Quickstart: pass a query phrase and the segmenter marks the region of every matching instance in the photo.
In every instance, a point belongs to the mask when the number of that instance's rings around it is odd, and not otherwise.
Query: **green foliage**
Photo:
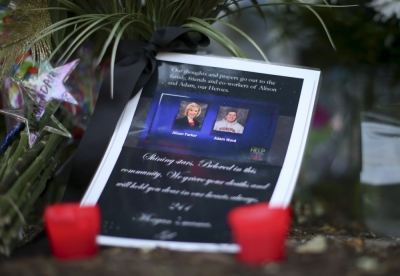
[[[302,50],[306,59],[312,62],[309,66],[316,66],[320,67],[324,64],[331,64],[333,63],[347,65],[363,64],[368,65],[381,65],[398,64],[400,61],[400,31],[399,22],[395,17],[391,20],[384,22],[376,20],[376,13],[372,8],[368,6],[369,1],[364,0],[360,1],[353,1],[349,2],[357,2],[359,6],[349,9],[323,9],[318,11],[322,18],[329,18],[330,20],[326,22],[326,26],[329,30],[337,48],[337,52],[327,56],[326,53],[330,47],[329,43],[326,39],[325,32],[319,28],[318,23],[313,16],[300,10],[295,12],[290,11],[286,12],[296,21],[301,23],[296,28],[300,28],[304,30],[308,30],[311,35],[307,36],[307,42]],[[321,64],[314,58],[324,55],[325,60]],[[291,39],[296,39],[296,32],[298,29],[291,32]],[[340,1],[344,3],[350,3],[347,1]],[[307,47],[312,44],[314,47]],[[289,28],[293,25],[288,24]]]
[[[20,236],[23,226],[27,224],[27,218],[35,209],[36,203],[39,202],[40,207],[52,203],[51,201],[44,204],[44,200],[38,201],[39,197],[43,195],[47,182],[52,175],[56,167],[61,154],[64,149],[65,137],[54,134],[47,135],[38,143],[32,148],[28,148],[28,140],[27,133],[22,132],[19,140],[14,141],[7,151],[0,166],[0,254],[9,255],[13,248],[21,243],[22,237]],[[42,209],[38,212],[42,213]]]
[[[52,24],[43,30],[40,36],[36,41],[47,38],[51,35],[54,35],[55,48],[49,60],[59,51],[58,63],[66,63],[75,51],[87,40],[104,41],[98,51],[98,62],[101,62],[107,53],[111,53],[111,72],[113,72],[116,49],[121,39],[129,39],[148,42],[154,31],[162,27],[171,26],[178,26],[187,27],[204,34],[218,43],[233,56],[247,58],[246,54],[230,39],[211,24],[219,22],[231,28],[240,34],[252,44],[259,51],[267,62],[267,58],[253,40],[238,28],[222,19],[239,13],[245,9],[255,9],[258,15],[264,18],[266,14],[262,8],[276,6],[287,6],[296,5],[307,8],[318,18],[333,46],[332,40],[322,19],[313,8],[318,7],[333,7],[327,4],[306,4],[300,0],[277,2],[254,0],[246,6],[240,5],[243,0],[148,0],[144,1],[138,0],[85,0],[53,0],[52,5],[49,9],[54,20]],[[65,10],[69,12],[65,18]],[[111,95],[114,93],[111,86]]]
[[[212,24],[226,17],[235,15],[246,9],[254,9],[260,17],[266,18],[264,7],[297,5],[309,9],[318,18],[330,40],[330,36],[323,20],[314,9],[314,7],[334,7],[327,4],[306,4],[299,0],[291,1],[275,2],[252,0],[247,6],[243,5],[244,0],[193,0],[189,1],[183,0],[151,0],[141,1],[127,0],[123,1],[111,0],[52,0],[52,6],[50,10],[52,14],[53,24],[44,30],[39,40],[53,34],[56,47],[54,53],[61,50],[62,54],[58,62],[65,62],[72,54],[85,40],[95,38],[105,42],[99,50],[99,61],[103,58],[110,46],[114,47],[113,53],[120,39],[130,39],[148,42],[156,29],[167,26],[180,26],[189,27],[205,34],[223,46],[230,54],[240,57],[246,57],[245,53],[236,46],[230,39],[214,28]],[[231,24],[223,23],[238,32],[255,45],[253,41],[246,35]],[[68,9],[68,17],[65,17],[65,9]],[[257,51],[261,50],[256,46]]]
[[[65,188],[65,181],[51,181],[56,178],[53,173],[60,168],[60,163],[64,162],[68,138],[52,133],[48,133],[40,137],[38,142],[31,148],[28,145],[28,136],[27,132],[23,131],[19,134],[19,139],[14,140],[2,156],[0,164],[0,254],[8,255],[18,246],[23,244],[24,240],[22,235],[24,226],[31,225],[41,225],[42,221],[42,215],[45,207],[50,204],[60,201]],[[62,118],[63,123],[71,129],[73,125],[72,117],[67,113],[65,109],[59,109],[56,114]]]

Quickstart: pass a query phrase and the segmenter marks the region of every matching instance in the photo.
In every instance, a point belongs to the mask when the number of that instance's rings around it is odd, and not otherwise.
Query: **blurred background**
[[[335,215],[342,215],[351,218],[364,218],[363,188],[359,180],[362,165],[361,158],[361,114],[386,105],[400,102],[399,72],[398,67],[400,56],[400,0],[349,0],[311,1],[301,1],[313,4],[327,2],[333,5],[358,5],[354,7],[314,8],[326,26],[323,26],[315,14],[307,8],[295,5],[264,8],[265,22],[257,15],[255,10],[245,10],[241,15],[231,19],[231,23],[237,25],[260,45],[271,62],[307,67],[318,68],[322,71],[322,80],[312,128],[308,140],[306,151],[293,201],[298,223],[304,223],[312,217]],[[247,41],[228,28],[218,25],[222,30],[230,35],[252,59],[263,59]],[[212,44],[212,54],[227,55],[218,45]],[[324,27],[328,30],[331,36],[331,42]]]

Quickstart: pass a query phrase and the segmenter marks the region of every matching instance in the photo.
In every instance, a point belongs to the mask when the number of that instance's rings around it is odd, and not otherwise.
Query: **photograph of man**
[[[173,126],[179,128],[195,129],[199,129],[200,127],[200,122],[195,118],[200,115],[202,110],[199,104],[193,102],[188,104],[184,110],[183,115],[184,116],[176,119],[175,120]]]
[[[222,120],[218,120],[214,125],[214,130],[219,131],[235,133],[242,134],[244,130],[244,128],[237,120],[237,111],[233,109],[228,109],[225,116]]]

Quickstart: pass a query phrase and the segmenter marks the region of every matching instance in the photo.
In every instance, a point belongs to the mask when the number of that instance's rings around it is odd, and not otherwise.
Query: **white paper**
[[[187,139],[198,139],[202,135],[208,137],[198,141],[199,148],[205,143],[217,143],[222,146],[228,146],[229,143],[242,145],[243,140],[252,138],[249,134],[263,127],[262,120],[255,118],[262,123],[251,127],[251,121],[255,114],[263,110],[257,105],[262,105],[273,110],[274,106],[280,106],[279,113],[270,126],[276,133],[268,148],[270,155],[279,148],[279,144],[285,142],[275,137],[278,133],[287,139],[282,158],[270,158],[263,161],[281,170],[275,183],[262,182],[258,183],[245,183],[248,181],[219,181],[228,188],[224,199],[221,191],[219,195],[213,188],[219,184],[215,182],[203,182],[202,189],[208,189],[203,194],[214,200],[212,204],[231,202],[235,200],[244,204],[254,202],[254,198],[250,197],[246,200],[246,194],[237,192],[229,194],[229,187],[236,184],[236,188],[245,186],[249,189],[259,189],[258,195],[262,198],[263,191],[271,191],[269,187],[274,187],[269,202],[270,206],[279,207],[287,207],[290,203],[300,168],[317,95],[320,74],[318,70],[270,64],[263,62],[231,58],[221,58],[208,56],[162,53],[157,56],[158,60],[171,63],[170,68],[175,68],[173,64],[179,65],[200,66],[197,72],[214,72],[214,77],[205,75],[204,80],[200,73],[192,78],[198,82],[199,91],[193,90],[193,82],[184,83],[182,79],[176,81],[172,78],[182,76],[171,71],[171,76],[166,76],[168,84],[163,84],[165,88],[161,89],[159,102],[152,102],[152,107],[159,103],[160,109],[165,101],[184,101],[186,96],[189,99],[196,98],[204,102],[203,106],[209,111],[205,116],[202,128],[198,134],[189,131],[171,130],[168,135],[192,135]],[[150,238],[143,238],[120,236],[108,233],[116,233],[115,227],[126,227],[119,225],[109,217],[103,223],[103,233],[98,238],[99,244],[110,245],[140,247],[146,246],[151,247],[158,246],[172,249],[229,252],[237,252],[240,248],[231,242],[209,242],[205,241],[197,242],[195,237],[191,242],[179,240],[180,234],[173,226],[182,225],[181,220],[191,227],[184,228],[190,231],[196,228],[210,225],[211,231],[216,223],[215,219],[207,222],[207,214],[196,220],[191,220],[187,213],[181,213],[186,216],[162,218],[161,213],[165,213],[168,208],[172,209],[182,203],[173,202],[169,205],[154,203],[157,207],[150,212],[137,212],[133,210],[131,216],[127,217],[126,224],[139,223],[140,227],[147,224],[150,233],[154,228],[163,229]],[[89,205],[96,204],[105,194],[106,185],[118,186],[119,193],[131,192],[135,189],[140,190],[139,183],[132,183],[140,176],[132,175],[128,176],[131,181],[123,181],[107,184],[117,162],[122,153],[124,142],[129,133],[129,129],[137,108],[140,95],[138,95],[130,101],[121,117],[101,164],[89,188],[82,201],[82,205]],[[213,132],[212,128],[206,128],[207,120],[210,121],[211,111],[215,102],[210,100],[210,90],[215,91],[215,98],[220,104],[220,110],[224,109],[223,99],[228,96],[227,105],[235,105],[238,110],[243,110],[248,121],[243,123],[244,127],[244,133],[234,137],[224,133]],[[145,187],[154,189],[143,193],[143,198],[152,194],[161,197],[166,188],[182,193],[190,187],[196,187],[196,182],[191,183],[192,186],[177,186],[171,188],[166,175],[162,174],[157,185],[150,183]],[[252,91],[256,91],[257,86],[258,93],[265,92],[275,96],[284,92],[287,98],[281,99],[279,104],[272,101],[262,102],[247,99]],[[179,200],[186,200],[182,207],[193,208],[191,212],[203,213],[198,209],[202,200],[189,195],[190,189],[187,197],[181,196]],[[285,80],[290,78],[302,80],[302,84],[298,92],[290,90],[290,86],[286,85]],[[248,91],[241,94],[236,92],[235,97],[231,97],[227,91],[234,85],[241,87],[249,86]],[[176,152],[167,148],[163,145],[157,153],[160,157],[175,154],[181,154],[182,150],[178,148]],[[115,203],[107,203],[112,208],[120,208],[121,213],[130,211],[123,208],[124,201],[114,197]],[[240,76],[240,72],[245,72],[246,76],[252,76],[252,73],[256,73],[253,82],[257,85],[250,89],[251,84],[247,78],[243,80],[233,76]],[[239,156],[236,158],[229,157],[232,166],[224,166],[229,170],[236,166],[240,170]],[[202,175],[193,175],[198,178],[204,177],[211,181],[218,180],[213,178],[213,173],[210,168],[210,174],[206,176]],[[288,107],[297,109],[293,115],[289,116],[282,113]],[[132,162],[146,162],[142,156],[132,156]],[[187,155],[185,162],[192,163],[188,168],[198,165],[190,159],[192,155]],[[221,214],[218,223],[226,223],[226,214]],[[283,83],[269,83],[269,75],[271,79],[282,79]],[[246,170],[249,176],[249,182],[251,182],[251,166],[247,166]],[[299,101],[292,104],[292,97],[296,92],[301,94],[294,97]],[[168,87],[169,81],[176,83],[176,87]],[[229,172],[225,174],[234,178],[235,172]],[[165,223],[164,229],[156,223]],[[196,202],[196,206],[189,205],[190,202]],[[220,156],[217,160],[223,160],[225,156]],[[131,167],[127,166],[123,170],[128,171]],[[139,150],[147,147],[144,143]],[[211,80],[215,83],[203,83]],[[257,147],[251,147],[251,150],[257,150]],[[186,84],[188,92],[184,92]],[[286,86],[285,91],[279,89]],[[164,125],[160,131],[165,131]],[[201,89],[207,90],[204,94]],[[115,212],[117,218],[119,212]],[[201,156],[202,152],[196,154]],[[289,125],[289,129],[284,126]],[[217,146],[215,151],[219,151]],[[154,147],[149,149],[154,151]],[[131,168],[133,172],[135,168]]]

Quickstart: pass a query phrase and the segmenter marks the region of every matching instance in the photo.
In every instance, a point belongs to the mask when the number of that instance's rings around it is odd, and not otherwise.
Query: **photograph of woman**
[[[180,118],[175,119],[173,126],[177,128],[200,129],[200,123],[199,121],[194,118],[196,118],[201,114],[201,110],[202,110],[199,104],[192,102],[187,105],[183,113],[183,117],[178,117]]]

